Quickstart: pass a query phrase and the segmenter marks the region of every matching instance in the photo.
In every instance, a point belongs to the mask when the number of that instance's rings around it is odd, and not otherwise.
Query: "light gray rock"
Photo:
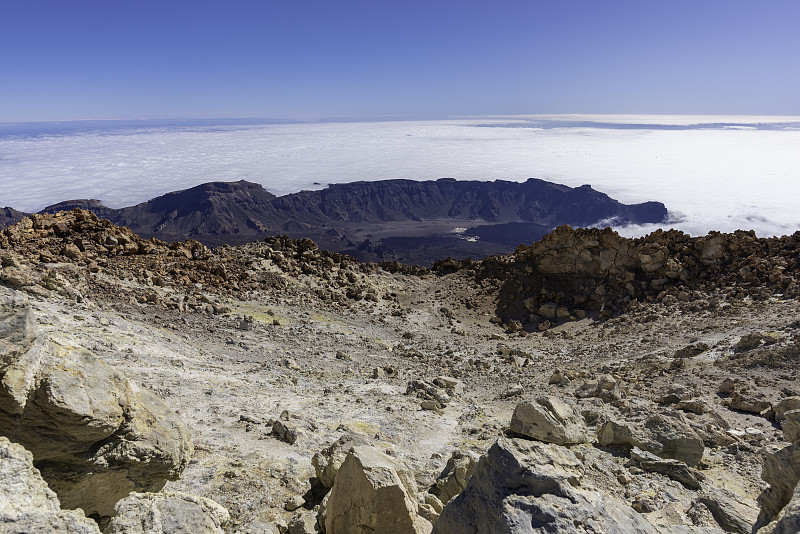
[[[47,485],[33,465],[33,456],[19,444],[11,443],[6,437],[0,437],[0,533],[34,533],[38,532],[78,534],[100,534],[97,524],[90,519],[86,518],[82,510],[62,510],[57,496]]]
[[[621,389],[616,379],[610,375],[606,374],[595,380],[586,381],[579,386],[575,393],[576,397],[581,398],[597,397],[607,402],[611,402],[616,401],[622,398],[622,394]]]
[[[317,531],[316,526],[317,522],[316,518],[313,514],[306,512],[295,515],[288,523],[287,534],[316,534]]]
[[[463,382],[455,378],[448,376],[442,375],[433,380],[433,383],[438,386],[446,389],[451,396],[454,396],[462,394],[464,390]]]
[[[731,397],[725,400],[724,404],[728,407],[734,410],[760,415],[765,413],[771,408],[771,404],[767,400],[750,395],[745,395],[738,392],[734,392]]]
[[[699,472],[695,471],[688,467],[685,463],[678,460],[670,459],[663,459],[652,453],[634,447],[631,451],[631,460],[640,468],[645,471],[652,472],[657,472],[665,475],[680,483],[689,489],[696,490],[700,489],[701,485],[700,481],[702,476]]]
[[[794,442],[800,441],[800,410],[792,410],[784,413],[783,420],[781,424],[785,441]]]
[[[235,534],[281,534],[280,529],[271,521],[262,517],[254,517],[235,530]]]
[[[733,494],[723,489],[713,488],[707,488],[697,500],[706,506],[720,527],[727,532],[739,534],[750,534],[757,519],[758,510],[749,504],[741,501]]]
[[[637,447],[655,454],[663,458],[680,460],[692,467],[698,464],[702,458],[704,450],[704,442],[691,427],[679,418],[657,414],[650,417],[641,423],[629,424],[608,421],[601,426],[598,431],[598,441],[601,446],[610,446]]]
[[[791,397],[786,397],[777,402],[773,408],[775,413],[775,420],[778,422],[782,422],[785,417],[785,412],[796,410],[800,410],[800,396],[789,396]]]
[[[117,501],[132,491],[159,491],[168,480],[176,480],[188,463],[193,450],[187,427],[156,395],[131,383],[116,370],[87,351],[60,340],[38,335],[30,308],[22,303],[5,301],[0,304],[0,408],[0,433],[25,446],[33,455],[35,464],[65,508],[82,508],[88,515],[111,516]]]
[[[782,511],[789,503],[793,497],[800,480],[800,442],[793,444],[765,457],[761,478],[770,485],[759,495],[758,500],[761,510],[755,528],[760,528],[776,520]]]
[[[442,511],[444,506],[441,500],[436,496],[429,493],[424,493],[419,496],[418,514],[429,521],[433,526],[438,520],[439,516]]]
[[[229,520],[229,514],[222,506],[210,499],[178,492],[148,493],[138,493],[134,492],[118,502],[115,508],[116,515],[105,530],[105,534],[223,534],[222,525]]]
[[[302,496],[298,495],[294,495],[285,500],[284,506],[284,510],[292,512],[298,509],[304,505],[305,501]]]
[[[329,489],[333,487],[338,471],[350,450],[355,446],[368,444],[364,437],[349,432],[344,434],[338,439],[325,449],[313,456],[311,462],[315,469],[316,476],[322,485]]]
[[[432,527],[430,522],[417,514],[416,485],[412,477],[391,458],[371,446],[355,446],[348,454],[338,471],[335,483],[328,496],[325,508],[325,529],[327,534],[371,534],[377,532],[388,534],[429,534]]]
[[[444,505],[463,490],[474,472],[478,462],[478,458],[475,454],[468,451],[454,450],[444,469],[431,490],[431,493],[439,499]]]
[[[481,459],[475,473],[464,491],[447,504],[433,530],[434,534],[533,534],[538,533],[583,534],[621,533],[632,534],[655,534],[656,530],[632,508],[580,484],[583,473],[583,464],[569,449],[555,445],[520,439],[499,439]]]
[[[582,417],[569,405],[557,397],[548,396],[538,398],[533,402],[524,402],[517,405],[513,414],[510,425],[510,430],[515,433],[536,440],[563,445],[588,442],[589,438]]]
[[[778,516],[776,520],[770,523],[757,531],[757,534],[796,534],[800,532],[800,484],[795,489],[792,499],[783,509]]]

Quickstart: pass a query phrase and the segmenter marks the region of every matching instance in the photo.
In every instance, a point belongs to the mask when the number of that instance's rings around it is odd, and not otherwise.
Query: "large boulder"
[[[800,480],[800,441],[766,456],[762,470],[762,479],[770,485],[759,495],[758,499],[761,509],[756,525],[757,529],[777,520],[782,511],[790,502],[796,493],[796,489]]]
[[[750,534],[758,517],[759,510],[751,504],[749,500],[744,500],[732,493],[724,489],[707,487],[697,500],[708,509],[717,523],[726,532],[740,534]]]
[[[33,455],[35,465],[65,508],[82,508],[87,515],[111,516],[117,501],[132,491],[159,491],[168,480],[176,480],[188,463],[193,450],[187,427],[157,396],[132,384],[116,370],[87,351],[63,341],[38,334],[32,312],[24,303],[4,301],[0,306],[0,434],[26,447]]]
[[[0,532],[9,533],[29,533],[38,532],[76,534],[100,534],[97,524],[90,519],[86,518],[82,510],[62,510],[57,496],[47,485],[33,465],[33,456],[19,444],[11,443],[6,437],[0,437]]]
[[[433,534],[531,534],[535,533],[586,534],[608,534],[624,532],[628,534],[655,534],[656,530],[632,508],[587,487],[579,487],[583,473],[583,464],[569,449],[555,445],[520,439],[499,439],[481,459],[475,472],[464,491],[447,504],[433,530]]]
[[[117,503],[115,507],[116,514],[105,531],[106,534],[223,534],[222,525],[229,520],[229,514],[221,505],[210,499],[178,492],[146,493],[138,493],[134,492]]]
[[[589,441],[585,426],[582,417],[568,404],[556,397],[549,396],[537,398],[534,402],[523,402],[515,408],[510,425],[510,430],[517,434],[537,440],[562,445],[582,443]]]
[[[328,495],[325,507],[325,529],[328,534],[371,534],[377,532],[385,534],[430,534],[432,526],[430,522],[417,514],[416,494],[417,490],[414,480],[393,459],[370,446],[356,446],[348,453],[337,474],[335,484]]]
[[[782,510],[776,519],[767,525],[757,531],[757,534],[797,534],[800,530],[800,484],[795,489],[793,496],[789,503]]]
[[[678,417],[657,414],[650,417],[641,423],[629,424],[607,421],[598,429],[598,442],[601,446],[614,447],[620,446],[629,448],[636,447],[653,453],[663,458],[679,460],[691,467],[696,466],[702,458],[704,450],[704,444],[702,438],[686,423]]]

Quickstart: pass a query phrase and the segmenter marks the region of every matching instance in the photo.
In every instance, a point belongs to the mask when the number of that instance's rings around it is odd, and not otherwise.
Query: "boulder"
[[[602,446],[613,447],[617,446],[628,447],[637,447],[643,450],[651,452],[663,458],[679,460],[691,467],[696,466],[702,458],[704,450],[704,444],[702,438],[686,423],[679,418],[657,414],[650,417],[641,423],[629,424],[608,421],[601,426],[598,431],[598,443]]]
[[[782,422],[787,411],[800,410],[800,396],[790,396],[782,399],[774,405],[775,419],[778,422]]]
[[[736,495],[723,489],[713,488],[708,488],[699,496],[698,501],[705,505],[721,528],[727,532],[741,534],[750,534],[758,516],[758,509],[746,502],[742,502]]]
[[[499,534],[559,533],[564,534],[604,533],[655,534],[656,530],[633,509],[588,487],[579,486],[583,473],[583,464],[569,449],[555,445],[520,439],[499,439],[481,459],[475,472],[464,491],[447,504],[433,530],[433,534],[462,534],[466,533]]]
[[[376,532],[387,534],[430,534],[432,526],[430,522],[417,514],[416,485],[412,477],[402,469],[393,459],[370,446],[355,446],[347,455],[337,473],[335,483],[328,496],[325,508],[325,529],[328,534],[370,534]]]
[[[221,505],[210,499],[178,492],[148,493],[138,493],[134,492],[118,502],[115,508],[116,514],[105,531],[106,534],[223,534],[222,525],[229,520],[229,514]]]
[[[796,442],[800,441],[800,410],[793,410],[785,412],[783,420],[781,424],[785,440],[791,442]]]
[[[295,425],[287,421],[278,420],[274,422],[271,432],[271,435],[275,436],[278,440],[282,441],[288,444],[293,444],[298,440],[299,433]]]
[[[738,392],[734,392],[731,397],[725,400],[724,404],[731,409],[757,415],[763,414],[771,408],[771,404],[768,401],[752,396],[745,395]]]
[[[310,513],[304,512],[296,515],[290,520],[287,526],[286,534],[317,534],[317,521],[315,516]]]
[[[541,441],[563,445],[574,444],[588,442],[589,438],[582,417],[568,404],[556,397],[549,396],[537,398],[534,402],[523,402],[515,408],[510,425],[510,430],[519,435]]]
[[[56,494],[50,490],[38,471],[33,465],[33,455],[19,444],[11,443],[6,437],[0,437],[0,532],[16,533],[39,532],[74,534],[100,534],[97,523],[85,517],[83,510],[62,510]]]
[[[420,495],[418,511],[419,515],[428,520],[433,526],[437,522],[440,514],[443,509],[444,505],[438,497],[429,493],[425,493]]]
[[[759,528],[776,520],[783,509],[791,501],[800,480],[800,441],[766,456],[764,460],[761,478],[770,485],[759,495],[757,500],[762,509],[755,527]]]
[[[477,465],[478,459],[476,455],[468,451],[454,450],[444,469],[431,490],[431,494],[435,496],[444,504],[446,504],[464,489],[474,472]]]
[[[0,432],[30,450],[43,477],[59,497],[62,505],[68,508],[82,508],[87,515],[111,516],[116,502],[132,491],[159,491],[168,480],[176,480],[188,463],[193,451],[187,427],[156,395],[131,383],[116,370],[87,351],[56,339],[38,335],[30,308],[23,303],[6,301],[0,304]]]
[[[800,530],[800,484],[795,489],[793,496],[789,503],[784,507],[776,519],[767,525],[757,531],[757,534],[797,534]]]
[[[311,461],[315,469],[315,473],[318,480],[324,487],[329,489],[333,487],[338,471],[350,450],[355,446],[368,444],[366,440],[359,435],[348,432],[343,435],[324,450],[314,455]]]
[[[690,468],[683,462],[672,459],[663,459],[652,453],[634,447],[631,452],[631,458],[632,462],[644,471],[661,473],[684,485],[687,489],[698,490],[701,486],[700,481],[703,477],[700,473]]]

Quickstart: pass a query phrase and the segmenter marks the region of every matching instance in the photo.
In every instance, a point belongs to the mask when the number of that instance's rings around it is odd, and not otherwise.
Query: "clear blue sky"
[[[800,0],[595,0],[467,1],[367,0],[193,1],[161,0],[0,0],[0,121],[54,120],[96,118],[257,117],[442,117],[471,114],[572,113],[769,114],[800,115]]]

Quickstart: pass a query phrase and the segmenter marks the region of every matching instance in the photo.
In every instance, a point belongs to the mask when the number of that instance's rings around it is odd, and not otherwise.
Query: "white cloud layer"
[[[65,199],[98,198],[111,208],[131,205],[164,193],[215,180],[250,180],[279,195],[339,182],[396,178],[423,180],[445,177],[484,180],[520,180],[535,177],[575,186],[587,183],[625,203],[660,200],[677,219],[668,225],[698,236],[714,230],[754,229],[760,235],[781,235],[800,230],[800,118],[753,117],[561,116],[491,117],[440,121],[285,124],[134,129],[31,136],[0,135],[0,205],[31,212]],[[621,229],[624,235],[639,235],[655,227]]]

